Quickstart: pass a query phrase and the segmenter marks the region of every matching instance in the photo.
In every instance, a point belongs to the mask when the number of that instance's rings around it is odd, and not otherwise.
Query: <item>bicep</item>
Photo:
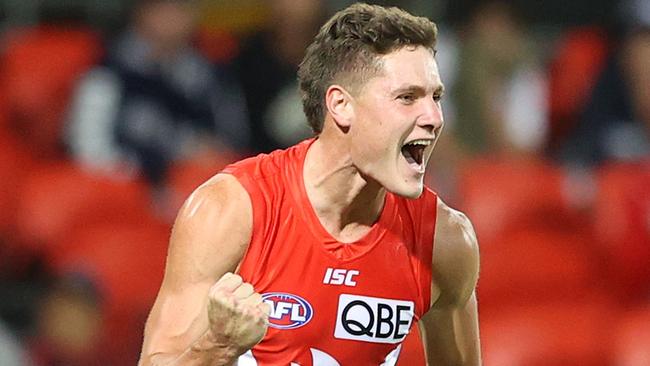
[[[427,357],[430,365],[480,365],[480,359],[477,308],[475,290],[478,278],[479,264],[478,245],[473,227],[465,215],[446,206],[443,202],[439,201],[432,266],[432,306],[422,318],[420,324]]]
[[[211,286],[226,272],[233,272],[243,256],[248,244],[252,227],[252,210],[248,196],[239,183],[231,176],[218,176],[193,193],[180,210],[171,237],[164,279],[157,298],[147,321],[142,355],[143,359],[151,357],[171,357],[180,354],[208,329],[207,304],[207,295]]]

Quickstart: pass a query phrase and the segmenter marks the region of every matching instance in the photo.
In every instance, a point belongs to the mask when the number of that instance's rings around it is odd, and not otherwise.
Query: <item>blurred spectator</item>
[[[559,37],[553,48],[549,68],[549,109],[550,129],[547,140],[548,151],[554,153],[576,126],[580,115],[593,91],[597,80],[605,65],[610,46],[607,33],[602,26],[581,26],[568,28]]]
[[[106,355],[100,352],[103,347],[99,347],[102,334],[102,311],[98,294],[92,283],[82,276],[71,276],[59,279],[40,304],[36,331],[36,335],[31,341],[31,352],[37,366],[43,366],[68,365],[66,366],[102,365]]]
[[[639,160],[650,156],[650,23],[650,7],[647,1],[633,1],[626,3],[624,18],[628,27],[622,41],[610,54],[587,102],[579,117],[578,125],[564,142],[560,150],[561,159],[573,165],[590,167],[614,160]]]
[[[303,113],[296,78],[297,67],[303,56],[306,47],[316,32],[322,13],[322,2],[317,0],[273,0],[268,2],[270,7],[270,18],[267,28],[254,35],[244,43],[241,55],[234,61],[243,86],[251,121],[251,128],[254,132],[253,137],[253,147],[260,152],[288,146],[311,134]]]
[[[449,125],[460,146],[461,151],[472,156],[479,154],[500,152],[537,153],[544,141],[547,125],[545,82],[538,58],[538,51],[532,43],[512,4],[505,1],[494,0],[479,3],[460,39],[458,79],[452,90],[452,95],[456,108],[456,119]]]
[[[545,139],[547,124],[547,114],[545,86],[546,82],[540,60],[542,49],[536,48],[512,2],[497,0],[476,2],[456,34],[448,34],[443,26],[436,56],[447,91],[443,101],[446,126],[431,162],[430,184],[452,204],[463,204],[458,189],[461,172],[466,164],[476,157],[497,156],[507,158],[537,157]]]
[[[176,159],[195,156],[209,150],[229,148],[241,149],[248,146],[249,136],[244,103],[237,88],[224,70],[216,70],[190,44],[194,33],[197,15],[196,2],[176,0],[141,0],[136,5],[131,24],[126,31],[109,49],[103,64],[89,72],[79,86],[70,114],[68,144],[75,159],[87,167],[113,171],[125,166],[141,169],[150,181],[157,184],[163,182],[169,164]]]
[[[32,365],[23,348],[18,341],[0,321],[0,365],[7,366],[28,366]]]

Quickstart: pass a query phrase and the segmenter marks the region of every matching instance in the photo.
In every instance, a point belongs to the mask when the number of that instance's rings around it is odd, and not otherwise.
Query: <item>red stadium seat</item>
[[[502,235],[499,240],[481,246],[481,274],[478,287],[478,298],[482,309],[491,311],[512,304],[530,304],[585,295],[603,286],[602,280],[595,280],[602,275],[598,272],[601,257],[595,250],[591,251],[589,239],[577,233],[567,233],[544,230],[529,231],[524,229]]]
[[[599,171],[598,180],[598,193],[594,213],[594,226],[598,241],[602,246],[607,254],[612,271],[618,283],[618,287],[622,296],[641,296],[650,292],[650,161],[627,164],[622,163],[605,166]]]
[[[17,276],[24,274],[33,258],[31,251],[17,244],[17,239],[15,231],[17,214],[19,202],[19,193],[27,175],[38,164],[26,147],[21,145],[19,140],[0,127],[0,255],[0,277],[4,275]]]
[[[169,233],[169,227],[164,225],[144,225],[138,221],[129,224],[117,225],[108,224],[76,229],[62,238],[59,247],[65,247],[52,260],[56,273],[61,275],[72,274],[83,275],[90,279],[97,287],[102,301],[106,339],[103,346],[104,350],[103,355],[114,361],[107,364],[124,365],[137,363],[146,317],[155,299],[163,277]]]
[[[617,366],[627,366],[650,365],[650,303],[643,308],[623,313],[623,318],[620,322],[619,327],[614,331],[613,364]]]
[[[568,298],[563,301],[538,305],[531,305],[512,308],[481,317],[480,322],[483,360],[485,366],[546,366],[551,365],[574,366],[611,366],[610,359],[611,326],[614,311],[608,300],[599,298],[578,301],[574,298]]]
[[[498,239],[500,233],[513,228],[523,227],[556,226],[563,223],[563,217],[569,213],[562,191],[562,175],[559,169],[543,161],[538,160],[486,158],[470,161],[461,168],[459,184],[460,209],[464,211],[472,221],[481,243],[486,244]]]
[[[11,233],[15,226],[15,221],[18,203],[18,194],[25,178],[29,172],[36,164],[36,163],[28,149],[24,146],[13,136],[8,132],[0,128],[0,208],[0,234],[7,235]]]
[[[98,286],[108,308],[119,312],[123,310],[145,312],[151,307],[162,280],[169,236],[169,227],[165,225],[142,225],[139,221],[126,224],[103,224],[77,228],[61,238],[60,246],[66,248],[52,257],[53,265],[58,273],[79,273],[90,277]]]
[[[150,207],[150,194],[147,186],[139,181],[109,178],[90,174],[68,163],[61,162],[43,166],[33,171],[26,179],[20,193],[18,210],[16,219],[17,233],[23,244],[33,247],[36,252],[47,252],[59,250],[55,246],[68,231],[82,227],[105,223],[131,223],[135,222],[145,225],[154,220]]]
[[[52,27],[42,27],[24,29],[7,33],[4,40],[4,53],[3,66],[0,72],[0,84],[9,116],[8,122],[16,132],[20,133],[38,154],[47,157],[61,155],[60,139],[64,113],[68,103],[68,97],[76,81],[81,74],[98,61],[101,51],[99,38],[89,30]]]

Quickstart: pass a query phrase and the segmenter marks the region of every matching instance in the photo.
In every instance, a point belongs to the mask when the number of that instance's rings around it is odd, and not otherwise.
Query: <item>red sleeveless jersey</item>
[[[383,209],[378,220],[363,238],[353,243],[340,243],[325,230],[308,200],[303,180],[304,158],[313,138],[288,149],[247,159],[228,166],[223,172],[235,176],[251,197],[253,211],[253,234],[239,271],[244,280],[252,284],[272,308],[268,332],[262,341],[239,359],[239,365],[299,365],[304,366],[365,365],[394,365],[399,354],[400,344],[411,328],[430,307],[431,266],[437,202],[437,196],[428,189],[417,199],[406,199],[387,192]]]

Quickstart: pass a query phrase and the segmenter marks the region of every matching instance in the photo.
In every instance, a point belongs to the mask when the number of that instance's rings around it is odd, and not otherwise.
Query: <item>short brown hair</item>
[[[305,56],[299,67],[298,76],[304,111],[312,130],[317,134],[322,131],[325,115],[325,93],[330,84],[339,83],[353,91],[381,70],[382,65],[378,62],[378,58],[405,46],[412,45],[425,46],[433,51],[436,43],[437,29],[435,24],[427,18],[414,16],[401,9],[393,7],[389,8],[361,3],[356,3],[338,12],[326,23],[322,26],[311,45],[307,48]]]

